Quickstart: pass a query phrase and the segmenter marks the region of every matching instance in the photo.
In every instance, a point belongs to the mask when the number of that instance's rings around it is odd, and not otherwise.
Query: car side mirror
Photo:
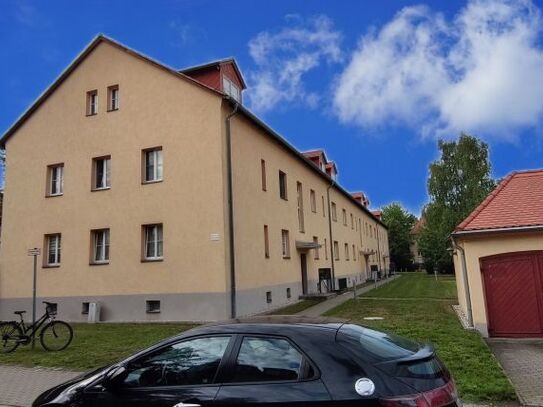
[[[102,382],[103,387],[109,390],[113,390],[119,388],[128,375],[128,370],[123,366],[115,366],[109,370],[106,374]]]

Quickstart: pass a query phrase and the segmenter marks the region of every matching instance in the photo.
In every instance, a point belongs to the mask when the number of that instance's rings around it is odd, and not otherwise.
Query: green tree
[[[428,272],[432,272],[436,268],[442,272],[449,272],[453,270],[451,245],[449,237],[457,225],[470,214],[495,186],[495,181],[490,177],[491,169],[489,158],[488,145],[475,137],[462,133],[458,140],[449,142],[440,140],[438,146],[441,153],[441,158],[431,163],[429,169],[430,175],[427,183],[430,200],[425,209],[426,222],[419,236],[419,246]]]
[[[382,221],[389,229],[388,233],[389,239],[390,260],[399,269],[403,269],[411,267],[413,263],[413,257],[410,248],[412,241],[411,231],[416,221],[416,217],[405,209],[398,203],[392,203],[382,208]]]

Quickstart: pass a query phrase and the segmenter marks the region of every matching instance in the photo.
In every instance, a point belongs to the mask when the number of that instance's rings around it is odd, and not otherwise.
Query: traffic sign
[[[33,249],[28,249],[28,256],[39,256],[41,253],[41,249],[39,248],[31,248]]]

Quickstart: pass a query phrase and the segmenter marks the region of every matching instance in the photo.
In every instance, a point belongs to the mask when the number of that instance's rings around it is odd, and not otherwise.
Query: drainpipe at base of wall
[[[330,252],[331,254],[331,273],[332,291],[334,291],[336,286],[335,279],[335,273],[334,250],[334,245],[332,229],[331,207],[330,196],[330,189],[335,185],[335,181],[333,179],[327,189],[328,214],[329,226]]]
[[[231,130],[230,121],[233,116],[237,114],[239,104],[236,103],[232,112],[225,118],[226,141],[227,177],[227,197],[229,218],[228,225],[229,233],[230,281],[231,318],[236,318],[237,313],[236,304],[236,282],[235,259],[234,225],[233,191],[232,157],[231,138]]]
[[[453,236],[451,236],[452,245],[460,255],[461,259],[460,259],[462,271],[463,279],[463,284],[464,288],[467,312],[467,320],[468,326],[473,327],[473,320],[471,299],[469,283],[468,279],[466,259],[465,251],[462,247],[458,245]]]

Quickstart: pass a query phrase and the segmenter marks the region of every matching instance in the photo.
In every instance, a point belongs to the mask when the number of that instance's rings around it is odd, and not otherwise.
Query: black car
[[[146,406],[150,407],[215,406],[350,406],[423,407],[460,406],[453,380],[445,367],[430,348],[392,335],[340,320],[296,317],[260,317],[243,320],[235,320],[196,328],[140,352],[119,363],[84,375],[49,390],[38,397],[32,406]]]

